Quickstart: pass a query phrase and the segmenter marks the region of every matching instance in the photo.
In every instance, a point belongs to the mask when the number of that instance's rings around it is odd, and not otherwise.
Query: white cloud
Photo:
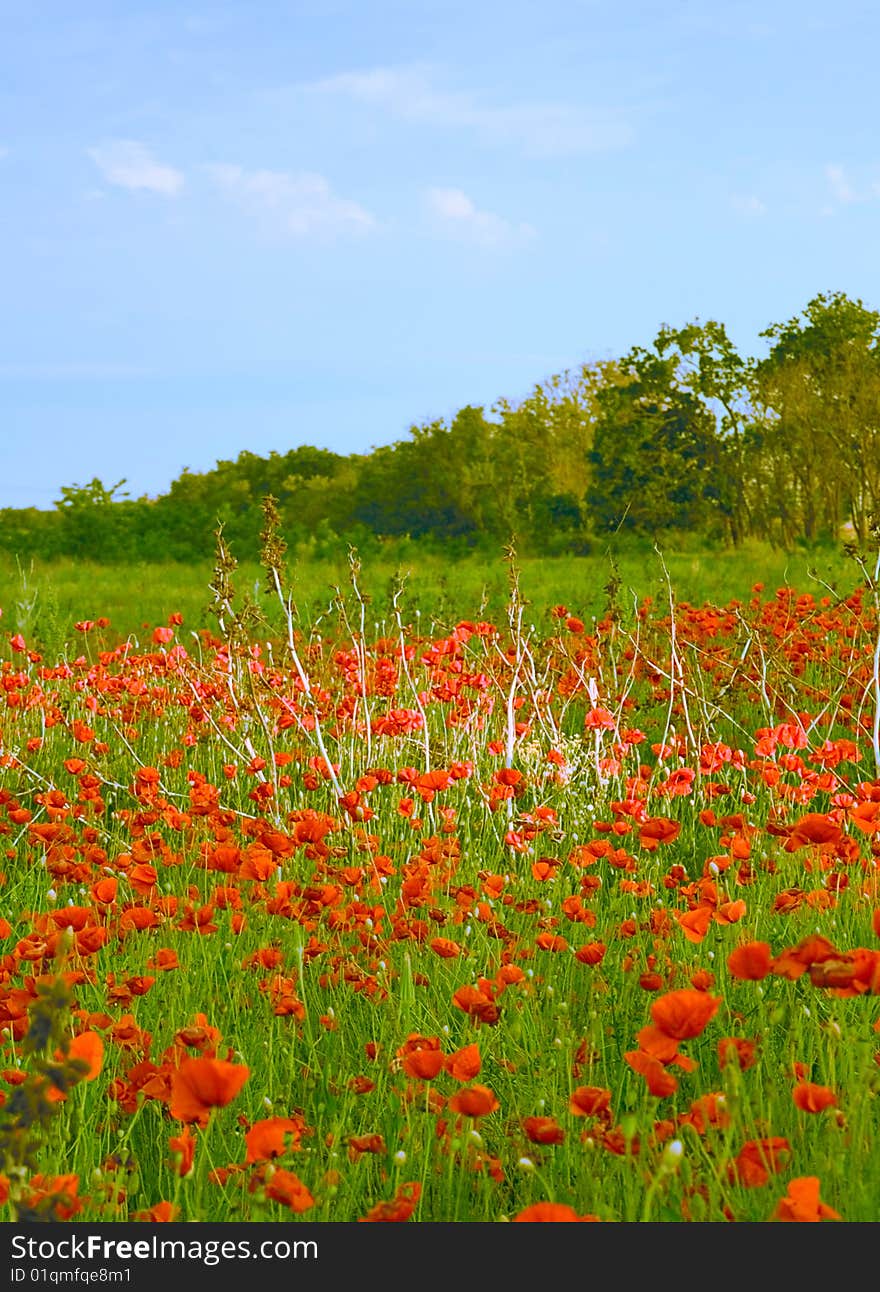
[[[339,74],[301,87],[308,92],[341,97],[386,110],[395,117],[412,123],[469,130],[488,144],[511,144],[530,157],[559,156],[624,147],[632,140],[632,129],[613,112],[587,109],[558,103],[531,102],[498,106],[486,102],[484,96],[474,91],[445,91],[436,89],[426,71],[420,67],[376,68],[364,72]]]
[[[478,209],[465,192],[457,188],[444,188],[436,187],[428,190],[425,195],[425,203],[435,226],[444,232],[489,247],[508,247],[528,242],[536,236],[535,230],[526,223],[514,224],[491,212]]]
[[[130,190],[145,190],[168,196],[174,196],[184,187],[183,173],[157,161],[143,144],[133,140],[112,140],[88,150],[91,157],[108,183]]]
[[[851,185],[842,166],[838,165],[828,165],[824,171],[835,200],[842,204],[848,204],[858,201],[858,195]]]
[[[368,231],[375,226],[376,220],[365,208],[353,201],[335,196],[326,178],[319,174],[308,172],[286,172],[266,170],[245,171],[241,166],[226,164],[212,164],[204,167],[222,193],[262,221],[266,227],[296,237]]]

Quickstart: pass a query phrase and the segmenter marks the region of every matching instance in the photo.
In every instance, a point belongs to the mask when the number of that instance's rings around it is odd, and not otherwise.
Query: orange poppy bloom
[[[693,1038],[699,1036],[717,1011],[721,998],[711,996],[707,993],[690,989],[682,989],[668,993],[654,1001],[651,1008],[651,1015],[656,1026],[662,1031],[678,1040]]]
[[[599,1222],[599,1217],[590,1214],[584,1215],[578,1215],[570,1205],[550,1202],[543,1202],[529,1205],[512,1218],[514,1222],[538,1223],[545,1222],[555,1223],[562,1222]]]
[[[444,1057],[442,1053],[440,1040],[437,1036],[429,1037],[416,1033],[410,1033],[403,1045],[396,1052],[397,1057],[401,1059],[404,1072],[412,1078],[422,1080],[433,1080],[443,1067]]]
[[[639,840],[642,846],[648,851],[654,851],[659,845],[673,842],[679,835],[681,828],[681,824],[664,817],[658,817],[649,819],[639,824]]]
[[[557,952],[566,950],[568,946],[567,940],[563,937],[552,933],[548,931],[542,931],[536,939],[536,945],[539,949],[552,952]]]
[[[50,1177],[39,1173],[30,1179],[28,1187],[27,1205],[33,1209],[48,1201],[52,1220],[63,1221],[69,1220],[82,1209],[83,1201],[78,1195],[79,1177],[75,1174],[68,1174]]]
[[[495,1002],[490,993],[482,990],[479,986],[465,985],[456,990],[453,996],[453,1004],[468,1014],[487,1024],[496,1024],[500,1017],[500,1008]]]
[[[123,932],[131,929],[140,930],[155,927],[161,923],[160,917],[156,912],[145,907],[136,906],[126,909],[119,918],[119,930]]]
[[[828,1087],[803,1080],[794,1085],[793,1096],[795,1105],[802,1111],[810,1113],[818,1113],[829,1107],[837,1106],[837,1099],[832,1090]]]
[[[178,1160],[174,1164],[175,1171],[182,1178],[188,1176],[193,1166],[195,1145],[196,1141],[192,1135],[189,1125],[186,1125],[180,1135],[169,1139],[169,1147]]]
[[[460,1090],[449,1101],[449,1109],[461,1115],[477,1118],[490,1114],[500,1106],[498,1099],[488,1087],[478,1084]]]
[[[688,1113],[681,1116],[678,1122],[689,1124],[695,1128],[699,1134],[704,1134],[709,1126],[725,1129],[731,1124],[731,1118],[726,1106],[725,1097],[722,1093],[712,1092],[700,1097],[692,1103]]]
[[[610,1111],[611,1092],[609,1089],[590,1086],[579,1086],[571,1092],[569,1103],[569,1111],[575,1116],[600,1116]]]
[[[461,954],[461,946],[453,940],[441,937],[436,937],[429,942],[430,949],[442,958],[455,958]]]
[[[837,996],[852,996],[865,993],[880,994],[880,954],[864,948],[858,948],[853,951],[810,965],[808,973],[813,986],[831,989]]]
[[[174,1072],[171,1079],[171,1094],[169,1108],[172,1118],[186,1122],[207,1122],[212,1107],[224,1107],[235,1098],[249,1077],[250,1071],[248,1067],[206,1057],[185,1060]]]
[[[180,1209],[168,1201],[162,1201],[148,1209],[137,1212],[134,1217],[136,1221],[162,1223],[175,1221],[180,1213]]]
[[[348,1141],[348,1155],[351,1161],[357,1161],[362,1154],[387,1155],[387,1148],[383,1136],[377,1132],[358,1136],[351,1136]]]
[[[802,976],[811,966],[838,957],[839,953],[832,943],[820,935],[813,933],[792,948],[787,948],[773,960],[771,968],[773,973],[793,981]]]
[[[309,1190],[295,1174],[282,1168],[275,1168],[270,1179],[265,1182],[265,1194],[267,1198],[287,1207],[295,1213],[301,1213],[311,1208],[315,1201]]]
[[[746,1142],[735,1160],[730,1164],[729,1173],[736,1182],[747,1187],[760,1187],[767,1183],[771,1173],[778,1173],[783,1170],[791,1155],[791,1147],[788,1140],[782,1137],[768,1137]]]
[[[785,847],[787,851],[794,851],[809,845],[826,845],[838,842],[843,837],[843,832],[839,826],[825,815],[812,813],[806,815],[798,820],[790,831]]]
[[[438,1048],[424,1048],[413,1050],[405,1055],[402,1060],[403,1071],[412,1078],[422,1080],[434,1080],[444,1066],[444,1057],[442,1051]]]
[[[147,967],[159,971],[168,971],[176,969],[180,967],[178,957],[176,951],[170,948],[160,948],[155,954],[147,963]]]
[[[766,977],[771,971],[772,957],[770,944],[760,941],[753,941],[735,948],[728,957],[727,962],[729,971],[733,977],[744,980],[759,981]]]
[[[76,1061],[78,1065],[84,1065],[83,1074],[80,1079],[84,1081],[92,1081],[98,1076],[103,1066],[104,1052],[103,1040],[97,1032],[91,1031],[85,1031],[74,1037],[71,1042],[68,1051],[68,1058]]]
[[[576,951],[574,957],[578,962],[592,966],[598,965],[603,959],[607,950],[606,944],[602,942],[592,942],[581,947]]]
[[[850,810],[849,815],[854,824],[863,832],[871,835],[880,833],[880,801],[874,800],[868,800],[858,804]]]
[[[723,924],[727,924],[739,922],[743,918],[747,912],[747,906],[744,900],[738,898],[738,900],[722,903],[717,909],[715,913],[716,922]]]
[[[299,1147],[303,1126],[301,1122],[290,1118],[274,1117],[255,1122],[246,1133],[246,1164],[271,1160]],[[284,1144],[289,1137],[293,1142]]]
[[[74,1060],[76,1074],[75,1081],[92,1081],[98,1076],[103,1066],[104,1050],[103,1040],[97,1032],[87,1031],[79,1034],[72,1039],[68,1048],[67,1061]],[[50,1086],[46,1093],[49,1102],[64,1102],[67,1098],[67,1092],[55,1086]],[[59,1050],[55,1057],[61,1061],[64,1057]]]
[[[421,1193],[421,1184],[417,1182],[408,1182],[399,1186],[394,1198],[389,1201],[379,1203],[372,1207],[366,1216],[360,1218],[360,1222],[374,1223],[379,1222],[405,1222],[409,1220],[419,1200]]]
[[[462,1082],[470,1081],[474,1079],[481,1069],[481,1058],[478,1045],[473,1043],[456,1051],[445,1059],[445,1068],[455,1080]]]
[[[100,880],[93,885],[90,891],[94,900],[101,905],[110,905],[115,901],[118,888],[118,879],[115,877],[109,877]]]
[[[531,1142],[544,1145],[554,1145],[564,1142],[565,1132],[552,1117],[538,1116],[524,1118],[523,1128],[527,1137]]]
[[[678,1089],[678,1083],[675,1077],[668,1073],[661,1062],[641,1050],[625,1052],[624,1057],[627,1064],[635,1071],[644,1077],[651,1095],[658,1098],[668,1097]]]
[[[664,1064],[670,1063],[677,1057],[678,1045],[676,1039],[656,1026],[649,1025],[639,1030],[636,1037],[640,1050]]]
[[[843,1220],[842,1215],[820,1201],[820,1181],[818,1177],[800,1177],[789,1181],[787,1194],[780,1200],[772,1216],[772,1220],[788,1222],[819,1222],[825,1220]]]
[[[706,935],[713,916],[712,908],[708,906],[700,906],[695,909],[681,914],[676,917],[684,935],[690,941],[694,943],[700,943]]]

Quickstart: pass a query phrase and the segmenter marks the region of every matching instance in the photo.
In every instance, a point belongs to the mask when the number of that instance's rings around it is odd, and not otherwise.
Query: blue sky
[[[842,291],[880,308],[880,153],[876,64],[880,15],[874,0],[541,0],[250,0],[237,3],[138,3],[134,0],[0,0],[0,506],[51,506],[65,484],[126,479],[132,496],[162,493],[185,466],[199,472],[246,449],[262,455],[308,443],[348,453],[404,438],[410,425],[452,415],[459,406],[519,398],[552,373],[649,343],[660,325],[718,318],[744,353],[764,353],[760,330],[795,315],[820,291]]]

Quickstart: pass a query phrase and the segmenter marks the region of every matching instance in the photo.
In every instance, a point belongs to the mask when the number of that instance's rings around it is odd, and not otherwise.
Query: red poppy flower
[[[721,997],[713,997],[707,993],[690,989],[683,989],[665,994],[652,1004],[651,1015],[658,1028],[679,1041],[699,1036],[716,1012],[721,1002]]]
[[[762,1139],[749,1141],[744,1144],[737,1157],[730,1165],[730,1174],[735,1181],[748,1187],[759,1187],[767,1183],[771,1173],[777,1173],[783,1170],[791,1155],[791,1147],[789,1141],[782,1137],[767,1137]]]
[[[500,1008],[495,1002],[490,992],[482,990],[479,986],[465,985],[456,990],[453,996],[453,1004],[468,1014],[487,1024],[496,1024],[500,1017]]]
[[[174,1166],[175,1171],[181,1178],[185,1178],[192,1169],[194,1160],[195,1140],[187,1124],[180,1135],[169,1139],[169,1146],[176,1159]]]
[[[472,1081],[481,1070],[481,1058],[478,1044],[473,1043],[460,1049],[447,1057],[445,1061],[446,1069],[454,1079],[461,1082]]]
[[[584,1215],[578,1215],[574,1209],[568,1205],[550,1202],[534,1203],[525,1208],[512,1218],[514,1222],[538,1223],[547,1222],[551,1223],[568,1222],[599,1222],[599,1217],[590,1214]]]
[[[793,947],[785,950],[773,960],[771,968],[774,974],[793,981],[798,979],[812,966],[838,957],[839,953],[832,943],[820,935],[812,934]]]
[[[789,1182],[787,1194],[780,1200],[772,1216],[773,1220],[787,1222],[819,1222],[825,1220],[843,1220],[842,1215],[820,1201],[820,1181],[818,1177],[798,1177]]]
[[[728,957],[727,963],[729,971],[733,977],[744,980],[760,981],[771,972],[772,956],[770,944],[760,941],[753,941],[735,948]]]
[[[436,954],[442,958],[457,958],[461,953],[461,948],[459,944],[453,940],[441,937],[438,937],[431,940],[429,944],[431,950]]]
[[[600,964],[604,958],[607,950],[606,944],[602,942],[592,942],[581,947],[575,952],[574,957],[580,963],[592,966]]]
[[[309,1190],[295,1174],[282,1168],[275,1168],[270,1178],[265,1183],[265,1194],[267,1198],[287,1207],[294,1213],[302,1213],[314,1206],[314,1198]]]
[[[673,842],[679,835],[681,828],[680,823],[664,817],[648,818],[638,825],[640,843],[647,851],[654,851],[659,845]]]
[[[246,1164],[268,1161],[283,1155],[287,1152],[299,1148],[303,1126],[302,1122],[290,1118],[272,1117],[253,1123],[246,1135]],[[292,1142],[285,1144],[288,1139]]]
[[[642,1051],[638,1050],[624,1053],[624,1059],[629,1066],[645,1078],[649,1093],[653,1096],[659,1098],[666,1098],[678,1089],[678,1083],[675,1077],[668,1073],[660,1061]]]
[[[649,1025],[639,1030],[636,1037],[640,1050],[664,1064],[669,1064],[677,1057],[678,1043],[676,1039],[654,1025]]]
[[[186,1122],[207,1122],[212,1107],[224,1107],[235,1098],[249,1077],[249,1067],[206,1057],[185,1060],[174,1072],[171,1081],[171,1095],[169,1108],[172,1118]]]
[[[693,910],[677,915],[678,922],[686,938],[693,943],[701,943],[705,937],[713,917],[713,909],[708,906],[700,906]]]
[[[366,1216],[360,1218],[360,1222],[374,1223],[379,1222],[405,1222],[409,1220],[418,1203],[421,1193],[421,1184],[417,1182],[408,1182],[399,1186],[394,1198],[389,1201],[379,1203],[372,1207]]]
[[[162,1201],[147,1209],[135,1213],[134,1219],[141,1222],[167,1223],[175,1221],[180,1213],[180,1208],[168,1201]]]
[[[599,1116],[610,1111],[611,1092],[609,1089],[590,1086],[579,1086],[571,1092],[569,1103],[569,1111],[575,1116]]]
[[[796,1084],[793,1090],[793,1097],[795,1105],[802,1111],[810,1113],[818,1113],[829,1107],[836,1106],[837,1100],[833,1091],[828,1087],[803,1080]]]
[[[449,1109],[461,1115],[477,1118],[490,1114],[500,1106],[498,1099],[488,1087],[478,1084],[460,1090],[449,1101]]]
[[[564,1142],[565,1132],[552,1117],[540,1116],[532,1116],[524,1119],[523,1128],[527,1137],[531,1142],[543,1145],[554,1145]]]
[[[420,1080],[434,1080],[444,1066],[444,1057],[442,1052],[439,1048],[432,1049],[425,1048],[411,1051],[402,1058],[402,1066],[405,1073],[412,1078]]]
[[[90,1082],[98,1076],[103,1066],[104,1046],[101,1036],[95,1031],[86,1031],[72,1038],[68,1049],[67,1058],[74,1061],[77,1081]],[[67,1098],[67,1092],[51,1085],[46,1092],[50,1102],[64,1102]],[[56,1058],[60,1059],[64,1056],[58,1051]]]

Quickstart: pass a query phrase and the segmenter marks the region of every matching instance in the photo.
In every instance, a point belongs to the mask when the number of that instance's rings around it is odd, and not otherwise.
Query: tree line
[[[693,533],[708,542],[736,545],[754,536],[786,548],[838,539],[843,529],[862,542],[880,519],[880,314],[841,293],[819,294],[792,320],[766,328],[767,354],[762,358],[741,356],[718,321],[661,328],[650,347],[635,347],[618,359],[588,363],[539,383],[519,403],[501,399],[489,410],[467,405],[450,418],[412,426],[406,438],[363,454],[342,455],[305,444],[264,458],[247,450],[203,473],[184,471],[162,496],[133,499],[99,480],[65,487],[52,510],[0,509],[0,549],[22,555],[119,560],[199,560],[210,554],[219,521],[233,550],[244,559],[258,556],[262,499],[274,496],[289,545],[321,555],[346,541],[361,545],[406,538],[455,550],[502,543],[515,534],[521,550],[551,554],[584,553],[610,533],[667,538]]]

